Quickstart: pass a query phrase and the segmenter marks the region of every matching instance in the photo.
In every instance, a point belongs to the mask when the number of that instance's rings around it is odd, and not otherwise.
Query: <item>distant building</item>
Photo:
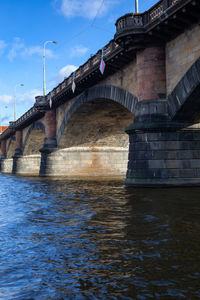
[[[9,126],[0,126],[0,134],[4,132],[8,127]]]

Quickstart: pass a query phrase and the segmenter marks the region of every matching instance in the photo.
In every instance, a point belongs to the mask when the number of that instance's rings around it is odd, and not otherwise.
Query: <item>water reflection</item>
[[[30,179],[0,175],[0,253],[1,257],[0,268],[0,299],[200,299],[199,285],[200,269],[200,215],[199,188],[189,189],[124,189],[122,181],[70,181]]]

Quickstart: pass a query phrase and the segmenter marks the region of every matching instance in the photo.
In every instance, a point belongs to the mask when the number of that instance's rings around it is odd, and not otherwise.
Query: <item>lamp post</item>
[[[14,96],[14,121],[16,121],[16,88],[19,86],[24,86],[24,84],[17,84],[15,85]]]
[[[43,50],[43,95],[44,97],[46,93],[46,89],[45,76],[45,48],[46,44],[50,43],[57,44],[57,42],[55,41],[46,41],[45,43],[44,41]]]
[[[138,5],[138,0],[135,0],[135,13],[138,13],[139,12]]]

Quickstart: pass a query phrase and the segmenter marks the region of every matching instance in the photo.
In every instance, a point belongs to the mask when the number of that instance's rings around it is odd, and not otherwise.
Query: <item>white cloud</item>
[[[67,77],[78,68],[77,66],[73,65],[67,65],[65,66],[61,69],[60,70],[57,77],[57,81],[59,82],[63,81],[65,77]]]
[[[41,46],[33,46],[27,47],[24,43],[22,39],[17,37],[18,38],[15,38],[11,48],[8,54],[8,58],[11,62],[16,56],[20,56],[24,58],[35,55],[42,56],[43,54],[43,47]],[[51,49],[45,49],[45,53],[46,57],[50,57],[51,58],[56,57]]]
[[[87,52],[88,54],[89,49],[88,48],[81,45],[77,45],[79,46],[75,46],[72,50],[71,48],[71,54],[70,52],[71,57],[77,57],[84,56]]]
[[[17,55],[19,55],[20,51],[24,49],[24,47],[25,47],[23,42],[22,42],[20,38],[16,37],[14,40],[14,42],[11,49],[8,54],[8,58],[10,61],[14,61],[13,60]]]
[[[8,104],[11,103],[13,98],[11,97],[13,96],[7,95],[0,95],[0,103]]]
[[[107,0],[106,2],[102,2],[102,0],[62,0],[61,5],[61,12],[64,16],[68,18],[76,16],[86,17],[84,18],[92,19],[96,17],[101,17],[105,15],[108,11],[112,5],[118,2],[118,0]]]
[[[20,103],[24,103],[28,104],[33,105],[35,101],[35,97],[41,95],[42,95],[42,91],[37,89],[33,89],[33,90],[28,91],[25,93],[21,93],[17,95],[17,102]]]
[[[7,46],[8,45],[4,42],[6,41],[0,40],[0,55],[2,55],[4,51]]]
[[[1,118],[1,124],[6,123],[8,123],[11,119],[11,115],[7,115],[9,114],[5,115],[5,116]]]
[[[34,46],[30,47],[24,47],[24,51],[20,54],[24,57],[36,55],[42,56],[43,54],[43,47],[39,46]],[[55,57],[55,56],[52,51],[53,50],[47,49],[45,49],[45,56],[47,57],[51,57],[49,58]]]
[[[42,95],[42,91],[37,89],[33,89],[33,90],[28,91],[24,93],[17,93],[17,102],[20,103],[32,103],[32,105],[35,101],[35,97],[39,95]],[[9,103],[13,102],[13,96],[7,95],[0,95],[0,103],[7,104],[11,104]]]

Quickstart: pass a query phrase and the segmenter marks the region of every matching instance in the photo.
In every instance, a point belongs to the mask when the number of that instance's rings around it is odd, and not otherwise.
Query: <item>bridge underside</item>
[[[48,155],[48,159],[44,154],[43,157],[44,167],[41,171],[41,175],[47,174],[51,176],[121,176],[125,176],[127,168],[128,156],[129,140],[128,136],[125,132],[125,127],[131,123],[134,115],[121,105],[113,101],[97,99],[84,104],[74,113],[67,124],[59,142],[58,150]]]

